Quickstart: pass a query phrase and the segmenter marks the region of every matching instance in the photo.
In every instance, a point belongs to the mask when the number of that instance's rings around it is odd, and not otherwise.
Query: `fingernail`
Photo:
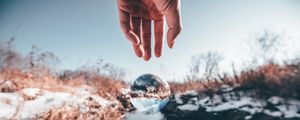
[[[148,62],[150,59],[151,58],[147,58],[143,57],[144,61]]]

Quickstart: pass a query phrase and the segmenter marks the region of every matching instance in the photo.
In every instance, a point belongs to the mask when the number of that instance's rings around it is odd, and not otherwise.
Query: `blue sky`
[[[175,43],[174,49],[168,49],[166,43],[162,58],[152,58],[148,63],[136,57],[130,44],[125,38],[119,26],[116,0],[71,0],[57,1],[49,0],[48,1],[28,0],[24,1],[18,0],[7,2],[2,2],[0,14],[0,41],[7,41],[11,36],[16,38],[15,45],[17,50],[23,53],[28,53],[32,44],[36,45],[43,50],[52,52],[59,56],[61,60],[59,67],[63,69],[75,69],[89,62],[95,62],[100,55],[105,61],[125,69],[128,73],[127,80],[131,80],[144,73],[155,73],[165,78],[183,75],[186,71],[192,56],[210,51],[216,51],[222,53],[227,61],[241,61],[243,53],[241,51],[242,47],[250,33],[267,29],[276,29],[284,31],[295,40],[299,40],[300,36],[300,0],[225,0],[182,0],[182,17],[184,29],[182,33]],[[295,47],[300,47],[300,44]]]

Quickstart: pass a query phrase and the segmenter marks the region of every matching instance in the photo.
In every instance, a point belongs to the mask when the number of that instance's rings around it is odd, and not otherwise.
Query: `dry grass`
[[[41,120],[57,120],[61,119],[74,120],[83,120],[81,119],[88,120],[92,120],[96,119],[103,120],[120,120],[123,118],[123,114],[125,113],[120,112],[119,107],[119,105],[111,105],[105,108],[101,108],[101,106],[93,104],[92,104],[90,105],[89,106],[90,110],[88,112],[82,113],[79,108],[75,108],[72,106],[67,105],[63,105],[63,106],[58,108],[54,108],[49,111],[45,113],[41,116],[38,118]]]
[[[248,91],[250,90],[255,91],[258,97],[264,97],[279,96],[287,98],[291,98],[300,99],[300,62],[289,63],[291,64],[280,65],[271,63],[255,68],[249,70],[243,71],[239,74],[237,74],[232,77],[225,76],[220,74],[219,77],[212,80],[206,81],[198,81],[190,80],[183,83],[178,83],[174,82],[170,83],[171,89],[172,87],[172,92],[182,92],[190,90],[195,90],[199,92],[211,92],[213,93],[218,91],[222,85],[228,85],[233,87],[237,91]]]
[[[50,76],[38,77],[21,71],[16,69],[15,70],[11,69],[0,70],[0,82],[10,81],[14,83],[13,86],[6,86],[0,85],[1,92],[14,92],[18,91],[22,89],[31,87],[38,88],[55,92],[66,92],[70,93],[77,87],[89,87],[96,88],[96,93],[102,97],[110,100],[117,101],[117,96],[121,95],[120,88],[124,88],[126,85],[123,81],[106,78],[95,74],[91,76],[88,83],[84,77],[87,74],[82,74],[75,77],[71,80],[60,77]],[[117,120],[122,119],[125,109],[119,102],[118,104],[114,104],[104,108],[94,105],[90,105],[90,108],[93,108],[95,110],[93,112],[85,113],[80,113],[79,108],[76,108],[65,105],[59,108],[55,108],[43,114],[39,119],[47,119],[51,120],[64,119],[90,119],[113,120]],[[28,98],[28,100],[35,99],[27,96],[23,96],[24,98]]]
[[[118,77],[110,76],[104,76],[99,72],[94,69],[81,70],[81,69],[73,71],[65,71],[60,73],[54,72],[53,66],[57,63],[58,59],[53,53],[49,52],[44,52],[34,46],[32,47],[32,51],[28,54],[24,56],[20,54],[14,49],[13,44],[13,40],[4,43],[0,43],[0,92],[18,92],[25,88],[37,88],[54,92],[64,92],[71,93],[78,87],[96,90],[95,93],[100,96],[111,101],[117,101],[117,97],[121,95],[120,89],[125,87],[128,85],[121,80],[117,80]],[[67,105],[65,105],[59,108],[54,108],[49,111],[44,113],[39,119],[48,119],[52,120],[63,119],[94,119],[117,120],[122,119],[123,115],[126,110],[121,103],[116,103],[106,107],[99,106],[95,104],[89,104],[90,111],[86,113],[81,113],[78,108],[71,107]],[[29,96],[23,95],[26,100],[36,99]],[[114,75],[118,75],[118,73],[113,73]],[[9,103],[9,101],[4,101],[5,103]],[[15,116],[19,115],[17,111]],[[90,101],[92,103],[96,103],[91,101]]]

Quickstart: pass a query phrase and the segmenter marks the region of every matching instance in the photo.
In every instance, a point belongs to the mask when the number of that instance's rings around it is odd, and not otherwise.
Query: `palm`
[[[163,14],[163,13],[159,11],[155,5],[152,0],[130,0],[132,1],[126,0],[120,0],[119,5],[120,9],[121,9],[129,13],[130,13],[131,16],[135,17],[139,17],[143,19],[153,20],[162,19],[164,15]]]

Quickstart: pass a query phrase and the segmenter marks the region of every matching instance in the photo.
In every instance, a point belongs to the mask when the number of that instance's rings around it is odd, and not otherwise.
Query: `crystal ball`
[[[132,104],[138,111],[150,112],[158,112],[164,108],[167,104],[169,100],[169,97],[171,93],[170,89],[169,84],[158,76],[153,74],[144,74],[140,76],[131,84],[130,99],[130,100]]]

